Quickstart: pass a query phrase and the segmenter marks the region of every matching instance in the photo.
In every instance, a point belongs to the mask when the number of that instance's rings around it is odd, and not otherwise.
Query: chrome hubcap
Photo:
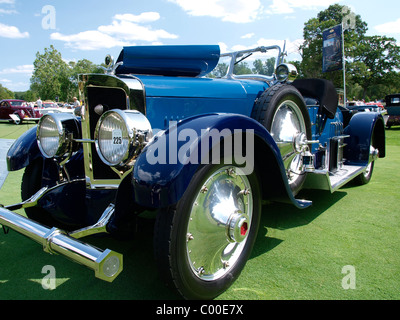
[[[284,102],[277,108],[272,121],[271,134],[278,146],[284,163],[288,178],[289,184],[294,182],[299,178],[303,171],[303,165],[300,145],[304,144],[306,127],[301,111],[295,102],[289,100]]]
[[[250,229],[253,209],[253,200],[250,183],[247,177],[239,167],[225,166],[213,173],[200,189],[194,201],[191,209],[187,231],[186,244],[187,256],[191,269],[196,276],[206,281],[210,281],[223,277],[234,265],[240,256],[247,241],[248,235]]]

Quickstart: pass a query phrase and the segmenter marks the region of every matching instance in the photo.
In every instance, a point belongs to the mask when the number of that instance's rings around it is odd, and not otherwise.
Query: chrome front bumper
[[[93,230],[98,230],[99,223],[95,224],[94,229],[88,228],[69,234],[62,230],[55,228],[49,228],[5,208],[0,208],[0,224],[10,228],[24,235],[42,245],[45,252],[53,254],[61,254],[75,262],[86,266],[94,271],[97,278],[110,282],[116,278],[122,270],[123,266],[122,255],[109,249],[103,250],[97,248],[89,244],[82,242],[75,238],[95,233]],[[102,219],[106,215],[110,216],[111,209],[104,213]]]

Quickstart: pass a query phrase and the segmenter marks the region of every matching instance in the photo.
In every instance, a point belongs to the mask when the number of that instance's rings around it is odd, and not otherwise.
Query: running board
[[[303,187],[305,189],[313,189],[328,190],[332,193],[336,191],[351,180],[366,170],[367,166],[344,165],[334,173],[330,173],[329,171],[325,170],[316,170],[307,174],[307,178]]]

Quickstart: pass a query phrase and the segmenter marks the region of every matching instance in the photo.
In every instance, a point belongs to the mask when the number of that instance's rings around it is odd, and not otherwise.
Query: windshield
[[[261,47],[254,49],[222,54],[216,67],[207,77],[212,78],[225,78],[231,75],[235,76],[246,75],[260,75],[270,77],[272,77],[275,71],[277,64],[277,60],[280,56],[280,47],[274,46],[272,47]],[[232,63],[233,58],[234,62]]]
[[[9,101],[10,105],[14,107],[20,107],[24,105],[26,103],[23,101]]]
[[[272,57],[267,59],[258,58],[256,59],[252,59],[248,56],[246,56],[242,59],[240,59],[235,62],[235,67],[233,72],[235,75],[252,74],[257,74],[269,76],[273,75],[275,70],[276,58]],[[243,61],[245,58],[248,61]]]
[[[44,103],[42,104],[43,108],[53,108],[57,106],[53,103]]]

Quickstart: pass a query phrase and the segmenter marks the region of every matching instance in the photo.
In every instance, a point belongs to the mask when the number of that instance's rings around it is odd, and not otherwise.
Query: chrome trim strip
[[[95,143],[95,140],[89,139],[73,139],[73,141],[80,143]]]

